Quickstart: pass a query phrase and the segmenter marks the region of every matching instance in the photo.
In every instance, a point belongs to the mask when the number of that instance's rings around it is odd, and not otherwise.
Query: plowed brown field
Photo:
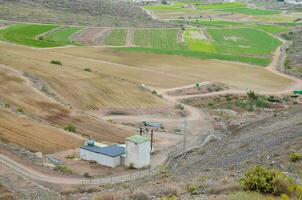
[[[11,143],[22,147],[35,152],[51,153],[59,151],[78,147],[83,144],[84,140],[77,136],[72,135],[53,127],[42,125],[38,123],[28,119],[19,117],[13,114],[6,111],[0,109],[0,139],[2,142]]]
[[[82,44],[92,46],[97,46],[103,44],[104,39],[106,36],[111,30],[110,28],[86,28],[74,36],[73,39],[74,40],[79,43]]]
[[[62,144],[70,137],[68,133],[63,131],[63,128],[69,123],[73,123],[76,127],[76,133],[80,135],[89,137],[90,136],[100,141],[115,142],[123,142],[125,138],[134,133],[132,133],[127,130],[122,129],[100,119],[85,115],[73,109],[70,109],[47,97],[42,93],[32,87],[30,82],[22,76],[22,74],[5,66],[0,65],[0,95],[1,103],[6,105],[7,109],[14,111],[21,109],[23,113],[19,113],[19,115],[27,116],[27,122],[25,123],[34,124],[27,127],[35,127],[28,130],[26,126],[23,127],[24,133],[21,134],[22,126],[14,121],[14,117],[18,121],[26,121],[6,112],[2,111],[3,115],[10,115],[6,118],[2,117],[2,123],[0,120],[2,127],[1,136],[2,140],[28,148],[29,144],[32,143],[31,148],[37,150],[44,145],[45,141],[42,141],[42,138],[48,140],[48,138],[53,136],[45,137],[48,134],[52,134],[55,136],[59,132],[58,140],[53,140],[54,146],[51,143],[43,149],[46,151],[50,151],[57,148],[58,150],[63,148],[79,146],[84,141],[81,139],[77,139],[69,145]],[[45,132],[41,131],[44,125],[35,126],[39,124],[36,122],[42,122],[42,124],[51,125],[57,128],[46,128]],[[32,131],[31,135],[26,139],[18,140],[28,131]],[[38,139],[32,142],[33,138],[31,137],[41,137],[41,141]],[[61,148],[55,146],[61,144]],[[12,128],[17,125],[16,129]]]

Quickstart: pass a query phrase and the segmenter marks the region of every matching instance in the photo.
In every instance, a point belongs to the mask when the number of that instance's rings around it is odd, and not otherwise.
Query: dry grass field
[[[9,112],[0,109],[0,139],[2,142],[9,143],[20,146],[29,150],[35,152],[51,153],[59,151],[78,147],[83,144],[84,140],[79,137],[68,134],[56,128],[39,124],[39,123],[23,118],[17,116]]]
[[[44,81],[69,103],[76,108],[83,110],[118,109],[157,108],[165,105],[163,100],[143,90],[138,84],[122,79],[122,76],[117,76],[113,73],[106,73],[107,68],[115,71],[116,65],[108,63],[99,62],[96,60],[90,60],[54,53],[54,50],[44,50],[34,49],[1,43],[0,48],[1,53],[0,58],[2,63],[24,72],[27,72],[36,76],[37,76]],[[63,65],[56,65],[50,64],[50,60],[57,60],[61,61]],[[121,70],[120,73],[127,73],[127,70]],[[86,68],[90,68],[91,72],[85,71]]]
[[[130,131],[122,129],[100,119],[85,115],[75,109],[71,109],[47,97],[41,92],[33,88],[30,82],[21,75],[23,74],[4,66],[0,66],[0,98],[4,108],[18,114],[19,115],[28,117],[28,123],[34,124],[32,129],[28,128],[29,126],[20,127],[20,130],[28,131],[33,133],[28,134],[28,138],[25,137],[19,142],[20,132],[16,131],[13,127],[16,126],[16,121],[12,120],[12,119],[17,117],[6,112],[2,115],[7,114],[8,118],[1,117],[2,121],[0,125],[6,125],[1,128],[11,130],[3,132],[1,136],[2,140],[27,148],[31,142],[31,149],[39,149],[45,142],[43,142],[42,138],[49,138],[44,135],[55,136],[57,131],[59,133],[58,140],[54,140],[53,143],[62,143],[64,137],[68,138],[67,132],[62,131],[67,124],[72,123],[76,128],[76,134],[88,137],[91,136],[99,141],[116,142],[122,142],[125,138],[132,134]],[[62,149],[64,145],[60,148],[59,148],[51,143],[45,147],[45,151],[57,148],[58,150]],[[57,128],[46,128],[44,132],[42,128],[46,126],[40,125],[34,130],[35,126],[38,126],[38,122],[56,127]],[[67,146],[71,147],[79,146],[82,140],[77,139],[76,141]],[[41,140],[35,139],[32,143],[33,137],[41,138]],[[18,126],[23,123],[18,123]]]
[[[192,84],[201,81],[213,81],[223,83],[239,89],[248,89],[263,92],[272,92],[287,88],[292,82],[292,81],[286,78],[275,75],[262,68],[244,64],[223,62],[212,60],[202,60],[189,58],[178,56],[158,55],[154,55],[139,53],[117,52],[102,48],[95,48],[84,47],[80,48],[73,48],[55,49],[51,51],[67,55],[72,55],[77,57],[77,59],[85,59],[91,63],[90,67],[94,66],[96,69],[103,62],[118,63],[122,65],[112,65],[115,67],[103,67],[102,72],[140,83],[151,85],[157,87],[169,88]]]

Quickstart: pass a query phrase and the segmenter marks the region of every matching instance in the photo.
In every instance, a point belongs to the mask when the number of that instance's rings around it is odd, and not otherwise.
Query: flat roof
[[[124,154],[125,154],[125,148],[123,147],[114,145],[114,146],[101,147],[95,146],[85,145],[87,146],[82,146],[81,148],[86,150],[89,151],[100,154],[105,155],[111,157],[115,157],[120,156]]]
[[[143,122],[145,126],[149,126],[155,128],[161,128],[162,126],[162,124],[158,122],[147,122],[145,121]]]
[[[148,141],[150,140],[146,137],[139,135],[134,135],[125,139],[128,141],[131,141],[135,143],[140,144]]]

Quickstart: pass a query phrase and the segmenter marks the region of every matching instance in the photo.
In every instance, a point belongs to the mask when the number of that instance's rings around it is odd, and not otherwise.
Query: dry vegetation
[[[139,27],[162,27],[167,26],[167,23],[161,22],[153,19],[140,8],[133,4],[122,1],[96,0],[83,1],[81,0],[54,0],[50,1],[44,0],[0,0],[0,17],[1,19],[25,22],[33,22],[61,24],[71,24],[91,26],[106,26]]]
[[[100,63],[112,62],[121,64],[123,65],[108,65],[102,67],[102,73],[109,74],[140,83],[151,85],[157,87],[165,87],[165,88],[182,86],[192,84],[203,81],[211,81],[223,83],[235,88],[244,89],[249,89],[257,91],[268,91],[272,92],[288,87],[292,82],[291,80],[275,75],[262,68],[252,66],[243,64],[216,61],[212,60],[203,60],[187,58],[179,56],[158,55],[154,56],[149,54],[137,53],[117,52],[101,48],[94,48],[85,47],[81,48],[56,49],[52,51],[67,55],[77,56],[79,60],[85,59],[92,69],[99,69]]]
[[[76,111],[65,106],[49,98],[44,94],[32,87],[30,82],[21,75],[20,73],[3,66],[1,66],[0,76],[1,78],[0,95],[2,108],[8,111],[2,111],[1,122],[1,127],[3,131],[1,137],[3,141],[18,145],[34,151],[52,152],[55,150],[59,150],[77,147],[83,143],[83,139],[70,135],[62,131],[65,126],[69,123],[75,124],[78,135],[91,136],[99,140],[103,140],[111,142],[120,142],[124,140],[124,138],[130,135],[129,131],[118,128],[102,120],[77,113]],[[54,126],[60,129],[52,128],[47,126],[39,125],[35,122],[41,122],[45,124]],[[16,114],[23,116],[29,117],[25,119],[20,119],[16,118]],[[51,138],[54,137],[51,141],[46,141],[45,138]],[[20,123],[16,123],[16,119],[20,120]],[[65,144],[61,141],[70,141]]]
[[[59,129],[44,125],[38,123],[28,119],[16,116],[16,115],[4,110],[0,110],[0,139],[2,142],[9,143],[20,146],[34,152],[50,153],[67,149],[74,148],[78,147],[83,144],[84,140],[79,137],[68,134]],[[47,140],[44,139],[47,138]]]

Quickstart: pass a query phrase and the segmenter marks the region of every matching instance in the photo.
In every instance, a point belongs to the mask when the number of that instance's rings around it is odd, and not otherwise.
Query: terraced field
[[[83,28],[75,27],[67,27],[63,29],[55,32],[52,34],[50,34],[45,37],[43,37],[43,40],[53,43],[60,44],[64,45],[75,44],[72,39],[71,37],[82,29]]]
[[[127,29],[113,29],[107,37],[106,36],[105,43],[106,45],[117,46],[124,46],[126,42],[127,33]]]
[[[58,28],[58,26],[52,25],[37,25],[19,24],[15,24],[17,25],[12,25],[6,29],[0,30],[0,40],[1,40],[27,46],[43,48],[48,47],[56,47],[61,46],[61,44],[40,40],[39,40],[38,36],[56,28]]]

